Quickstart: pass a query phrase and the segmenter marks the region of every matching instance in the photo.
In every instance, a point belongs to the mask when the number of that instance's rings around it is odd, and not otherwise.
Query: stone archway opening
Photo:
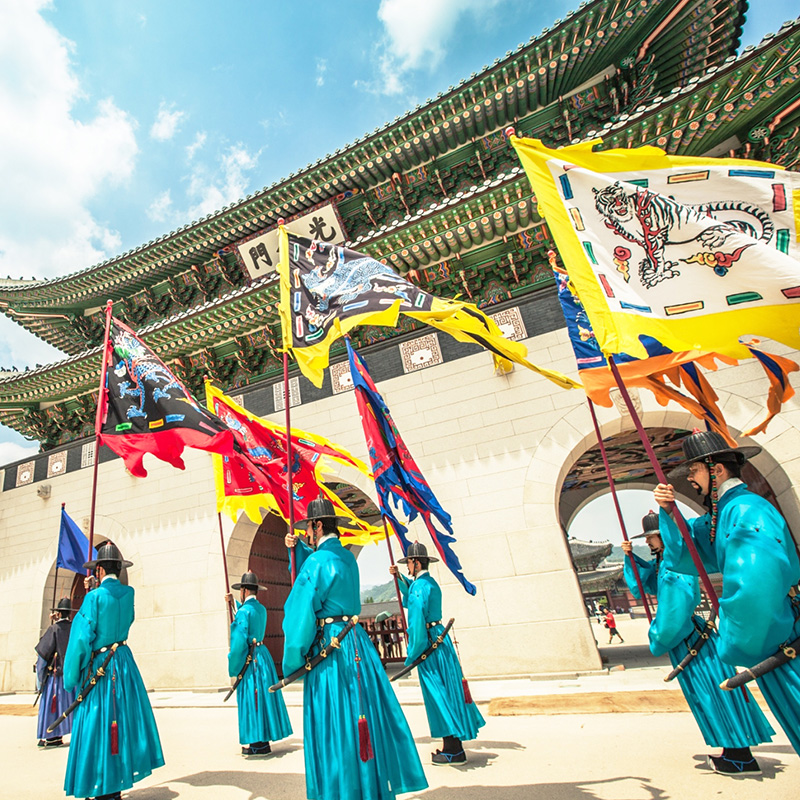
[[[641,604],[628,591],[623,576],[623,556],[619,547],[622,537],[599,447],[592,436],[573,450],[571,462],[565,467],[557,501],[559,521],[567,542],[588,617],[592,619],[601,604],[622,612],[632,611],[642,618]],[[641,517],[654,508],[651,492],[658,482],[636,431],[629,429],[606,436],[604,442],[629,538],[641,532]],[[766,451],[743,467],[742,478],[751,490],[764,497],[783,513],[773,479],[780,485],[785,474]],[[665,473],[683,461],[681,441],[690,432],[688,427],[646,426],[646,431]],[[682,511],[689,516],[706,513],[701,500],[685,478],[672,479]],[[642,544],[638,555],[649,558],[648,549]],[[718,578],[711,576],[717,590],[721,590]],[[580,516],[582,524],[574,525]],[[605,659],[608,653],[601,647]]]
[[[260,583],[268,587],[266,591],[260,591],[258,597],[267,610],[267,625],[264,640],[281,678],[284,641],[283,630],[284,606],[291,588],[291,577],[289,557],[284,538],[288,530],[288,525],[279,515],[262,509],[264,515],[260,524],[254,523],[243,513],[237,521],[229,538],[226,550],[229,583],[237,583],[245,571],[252,571],[258,576]],[[343,480],[329,480],[325,485],[334,492],[357,517],[371,524],[380,524],[380,511],[372,500],[363,490]],[[357,559],[362,548],[358,546],[350,546]]]

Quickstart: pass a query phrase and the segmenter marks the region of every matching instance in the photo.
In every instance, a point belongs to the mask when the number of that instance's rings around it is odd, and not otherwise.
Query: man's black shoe
[[[432,763],[435,765],[458,765],[463,764],[467,761],[464,749],[456,753],[448,753],[437,750],[432,756]]]
[[[39,746],[44,746],[45,748],[50,747],[58,747],[63,745],[63,741],[62,737],[57,737],[44,740],[44,744]]]
[[[715,773],[731,776],[761,775],[761,770],[759,765],[755,758],[746,761],[742,761],[728,758],[724,756],[717,756],[709,755],[707,758],[707,764]]]
[[[267,755],[271,753],[271,748],[269,742],[258,742],[242,748],[242,755]]]

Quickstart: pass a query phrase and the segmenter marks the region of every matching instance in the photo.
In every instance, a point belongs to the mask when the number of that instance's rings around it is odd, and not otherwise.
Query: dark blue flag
[[[464,576],[460,562],[452,546],[455,542],[450,515],[443,509],[418,467],[393,421],[388,408],[370,376],[365,362],[352,348],[348,339],[346,343],[350,361],[351,373],[368,448],[381,514],[391,522],[405,553],[408,547],[407,528],[399,519],[392,506],[399,507],[410,522],[420,515],[442,560],[470,595],[475,595],[476,587]],[[436,528],[433,519],[438,521],[442,531]]]
[[[88,539],[66,512],[62,506],[58,551],[56,563],[57,568],[63,568],[79,573],[84,572],[83,564],[87,561],[88,545]],[[91,559],[95,559],[97,555],[96,549],[92,547],[92,554]]]

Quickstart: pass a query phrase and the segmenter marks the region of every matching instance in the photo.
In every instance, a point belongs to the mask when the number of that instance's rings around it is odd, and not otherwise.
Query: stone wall
[[[478,588],[471,598],[439,563],[432,570],[443,586],[445,615],[455,617],[466,673],[476,676],[589,671],[601,665],[562,531],[559,510],[561,481],[579,456],[596,442],[582,392],[563,390],[521,367],[506,375],[495,375],[488,353],[478,353],[381,381],[379,386],[406,441],[441,503],[452,514],[463,571]],[[129,639],[149,688],[225,686],[227,640],[219,534],[210,456],[187,450],[184,473],[147,457],[148,479],[132,478],[118,459],[101,463],[96,536],[113,538],[133,564],[128,577],[137,592],[137,619]],[[82,527],[89,513],[91,469],[83,468],[14,488],[0,492],[0,692],[33,688],[33,649],[50,604],[61,502]],[[800,408],[795,400],[757,441],[766,449],[754,462],[772,486],[794,532],[800,530],[800,508],[795,489],[800,473]],[[364,459],[365,446],[352,392],[341,392],[293,408],[293,425],[326,435]],[[762,415],[767,383],[756,364],[726,368],[711,376],[727,418],[736,434]],[[565,330],[554,330],[525,341],[536,364],[575,374],[574,363]],[[223,521],[231,577],[243,572],[255,528],[248,520]],[[661,408],[643,391],[639,397],[646,426],[692,427],[694,421],[678,407]],[[598,410],[603,434],[610,435],[630,426],[630,419],[615,408]],[[340,469],[338,475],[374,496],[374,492],[356,472]],[[42,482],[52,485],[49,499],[37,495]],[[411,535],[427,542],[427,533],[418,525]]]

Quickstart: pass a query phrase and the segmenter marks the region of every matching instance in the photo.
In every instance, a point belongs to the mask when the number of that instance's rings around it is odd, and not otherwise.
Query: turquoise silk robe
[[[304,748],[307,797],[311,800],[390,800],[397,794],[425,789],[427,784],[413,737],[371,641],[361,626],[357,624],[332,653],[304,677]],[[283,626],[285,637],[283,668],[285,676],[304,665],[306,656],[318,653],[345,625],[344,621],[324,622],[325,618],[357,615],[361,611],[359,574],[355,558],[335,537],[322,541],[317,550],[307,553],[285,606]],[[366,761],[360,759],[359,717],[366,719],[374,757]]]
[[[448,634],[442,642],[417,668],[432,738],[454,737],[463,741],[474,739],[485,722],[476,705],[465,701],[462,670],[453,644]],[[442,594],[439,585],[427,571],[411,581],[400,575],[400,586],[404,605],[408,610],[408,645],[406,666],[418,658],[443,631],[442,618]],[[429,629],[426,624],[433,622],[439,622]]]
[[[718,503],[718,521],[715,542],[710,541],[711,518],[709,514],[687,521],[690,533],[707,572],[721,572],[723,580],[719,617],[719,656],[726,664],[749,667],[774,654],[782,644],[800,637],[800,610],[788,594],[800,578],[800,564],[792,537],[782,517],[771,504],[741,483],[726,489]],[[795,659],[757,680],[758,684],[768,704],[796,751],[800,752],[800,660]],[[674,519],[662,509],[660,513],[660,530],[665,546],[665,562],[670,569],[690,575],[698,575]]]
[[[736,671],[722,663],[717,652],[719,637],[714,631],[708,640],[677,678],[692,713],[708,746],[728,748],[743,748],[770,741],[774,732],[749,691],[725,692],[718,685]],[[667,653],[674,668],[678,665],[699,638],[698,628],[702,629],[706,621],[692,614],[700,601],[698,581],[696,577],[676,573],[666,568],[663,561],[647,561],[634,555],[644,590],[658,599],[658,609],[649,629],[650,651],[657,656]],[[629,589],[635,598],[640,598],[630,558],[625,557],[624,576]]]
[[[75,711],[64,785],[65,794],[83,798],[124,791],[165,763],[152,709],[141,677],[128,645],[120,645],[101,678]],[[124,641],[134,620],[134,590],[110,575],[94,590],[88,593],[73,621],[64,666],[64,685],[67,690],[80,689],[102,664],[107,653],[91,654],[100,648]],[[117,721],[118,753],[111,755],[111,733],[113,721]]]
[[[242,745],[279,740],[291,735],[292,729],[281,691],[269,694],[268,688],[279,681],[274,663],[267,647],[262,644],[267,625],[267,610],[254,596],[249,596],[239,608],[231,625],[230,646],[228,657],[228,670],[231,677],[236,676],[245,665],[250,643],[254,641],[253,659],[237,689],[239,740]]]

